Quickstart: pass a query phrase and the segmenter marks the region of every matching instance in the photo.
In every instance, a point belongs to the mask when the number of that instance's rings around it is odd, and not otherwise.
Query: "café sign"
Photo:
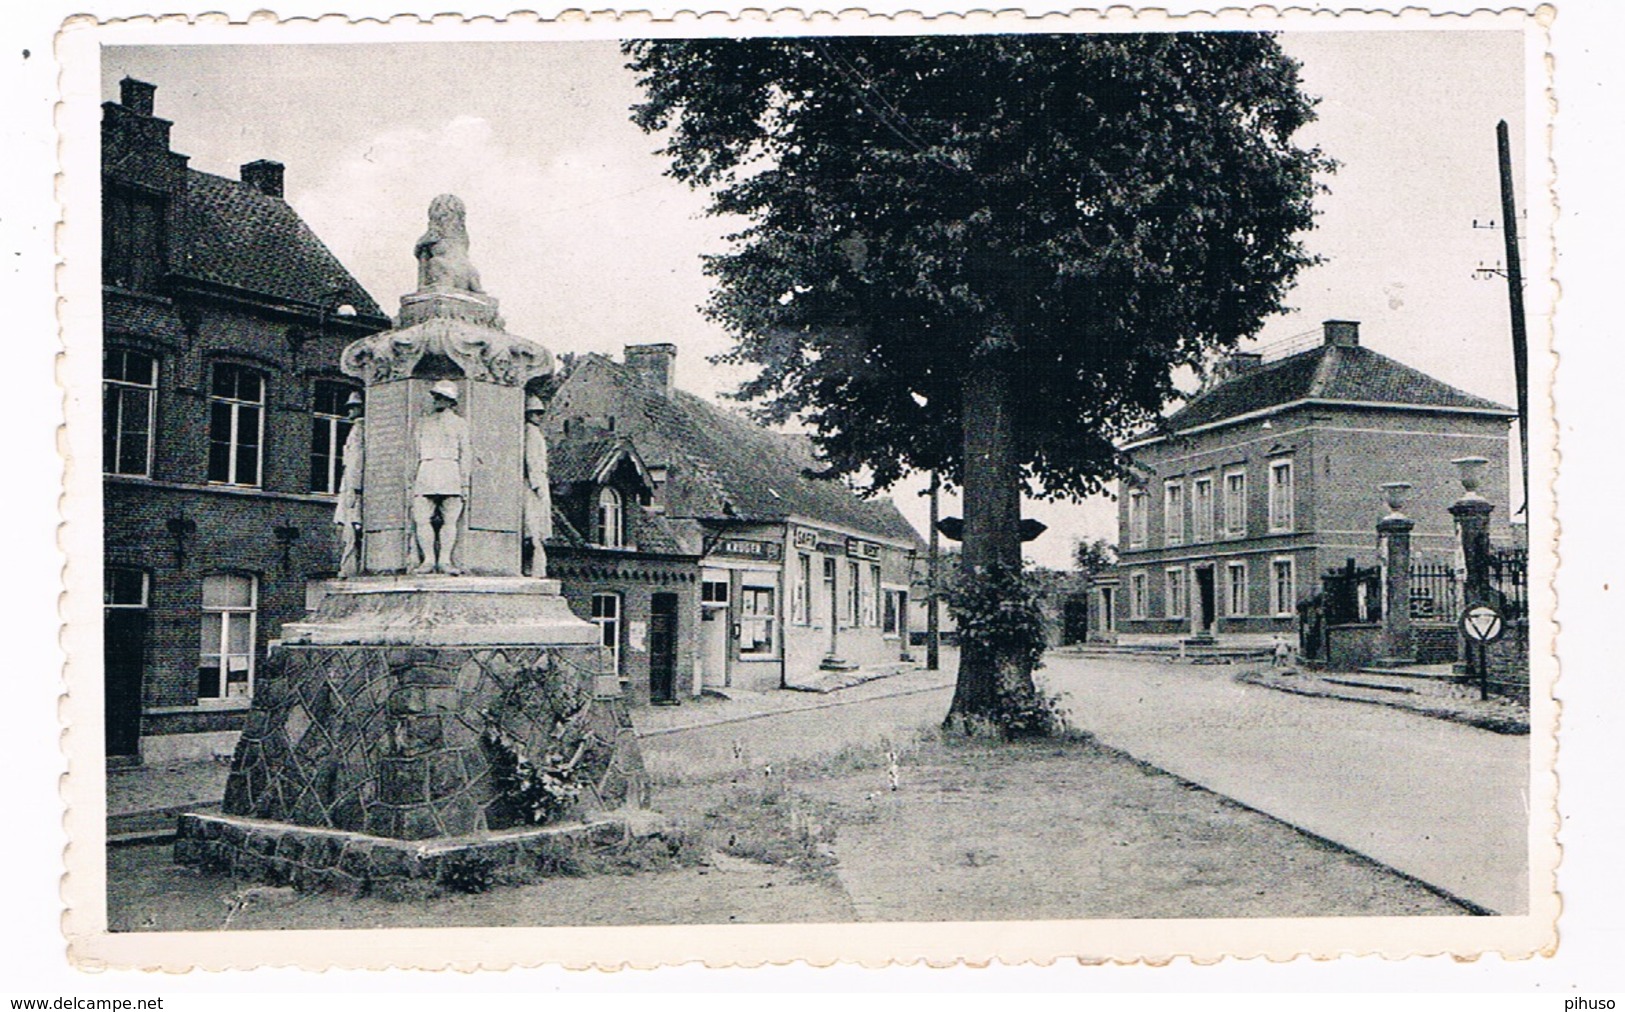
[[[877,543],[849,537],[846,544],[847,554],[850,557],[873,561],[881,559],[881,545]]]

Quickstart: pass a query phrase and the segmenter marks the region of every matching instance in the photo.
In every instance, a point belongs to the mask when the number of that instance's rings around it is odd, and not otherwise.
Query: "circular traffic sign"
[[[1493,607],[1486,605],[1477,605],[1469,608],[1464,612],[1460,620],[1461,630],[1468,639],[1483,643],[1491,643],[1499,640],[1504,632],[1505,625],[1502,615]]]

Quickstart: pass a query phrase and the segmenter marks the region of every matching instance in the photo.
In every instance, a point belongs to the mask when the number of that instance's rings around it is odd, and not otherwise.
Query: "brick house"
[[[186,156],[170,150],[170,122],[153,115],[155,86],[125,78],[119,100],[103,106],[103,306],[104,640],[107,755],[114,761],[159,761],[227,749],[245,717],[264,648],[283,623],[304,616],[308,583],[332,575],[336,567],[331,520],[347,425],[343,405],[354,385],[338,371],[339,352],[348,342],[391,325],[377,305],[283,199],[283,165],[251,161],[235,181],[191,169]]]
[[[700,594],[699,563],[703,538],[697,522],[672,519],[651,509],[656,483],[629,439],[594,430],[583,424],[550,440],[549,475],[555,515],[554,534],[547,544],[547,575],[561,581],[561,589],[575,613],[598,626],[627,699],[634,704],[672,704],[694,691]]]
[[[593,509],[578,512],[589,544],[630,555],[630,548],[607,543],[624,536],[604,516],[662,519],[650,532],[692,557],[698,576],[698,600],[676,592],[677,676],[673,699],[699,694],[706,687],[776,688],[823,670],[895,663],[907,652],[909,593],[913,562],[922,544],[918,535],[888,499],[861,499],[842,484],[806,476],[818,464],[807,438],[770,432],[673,386],[677,349],[671,344],[628,345],[623,364],[593,353],[579,358],[551,396],[546,420],[550,444],[568,461],[564,448],[578,441],[626,440],[649,485],[647,504],[633,506],[603,481],[585,490]],[[644,595],[625,583],[560,569],[566,595],[576,604],[598,597],[599,607],[578,614],[599,621],[618,592],[620,609],[634,608]],[[628,645],[636,616],[626,611],[626,621],[613,633],[623,662],[623,680],[640,699],[643,657]],[[682,669],[684,650],[692,651],[693,666]]]
[[[1287,633],[1295,628],[1297,603],[1318,589],[1320,575],[1356,557],[1365,566],[1376,561],[1376,522],[1386,512],[1378,486],[1395,480],[1412,483],[1413,558],[1449,562],[1458,543],[1446,508],[1462,494],[1452,459],[1476,455],[1489,459],[1483,494],[1499,506],[1494,517],[1496,540],[1508,541],[1508,427],[1515,411],[1459,390],[1361,345],[1356,321],[1326,321],[1319,346],[1268,363],[1255,354],[1235,353],[1221,377],[1148,433],[1124,445],[1138,473],[1119,496],[1119,563],[1095,581],[1096,609],[1112,616],[1094,627],[1114,630],[1117,638]]]

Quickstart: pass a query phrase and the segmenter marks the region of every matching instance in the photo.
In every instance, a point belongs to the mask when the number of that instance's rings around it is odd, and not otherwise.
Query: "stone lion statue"
[[[469,257],[469,242],[463,202],[455,195],[443,194],[433,199],[428,211],[428,229],[415,245],[414,254],[419,264],[419,291],[461,291],[483,293],[478,274]]]

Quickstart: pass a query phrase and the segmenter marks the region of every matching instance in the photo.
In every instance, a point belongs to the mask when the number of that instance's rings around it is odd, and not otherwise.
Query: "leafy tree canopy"
[[[742,216],[731,250],[707,259],[717,285],[706,312],[737,339],[724,361],[757,365],[760,372],[737,391],[769,423],[799,416],[812,425],[834,475],[861,475],[884,489],[911,469],[935,469],[963,483],[963,383],[990,368],[1012,377],[1014,452],[1029,493],[1044,496],[1088,495],[1122,472],[1113,443],[1155,419],[1174,392],[1171,373],[1256,332],[1310,258],[1294,236],[1311,226],[1316,174],[1333,167],[1318,149],[1295,146],[1292,136],[1312,118],[1313,102],[1299,91],[1297,66],[1266,33],[1172,33],[629,41],[623,46],[647,99],[632,111],[638,126],[667,134],[671,176],[712,192],[711,212]]]

